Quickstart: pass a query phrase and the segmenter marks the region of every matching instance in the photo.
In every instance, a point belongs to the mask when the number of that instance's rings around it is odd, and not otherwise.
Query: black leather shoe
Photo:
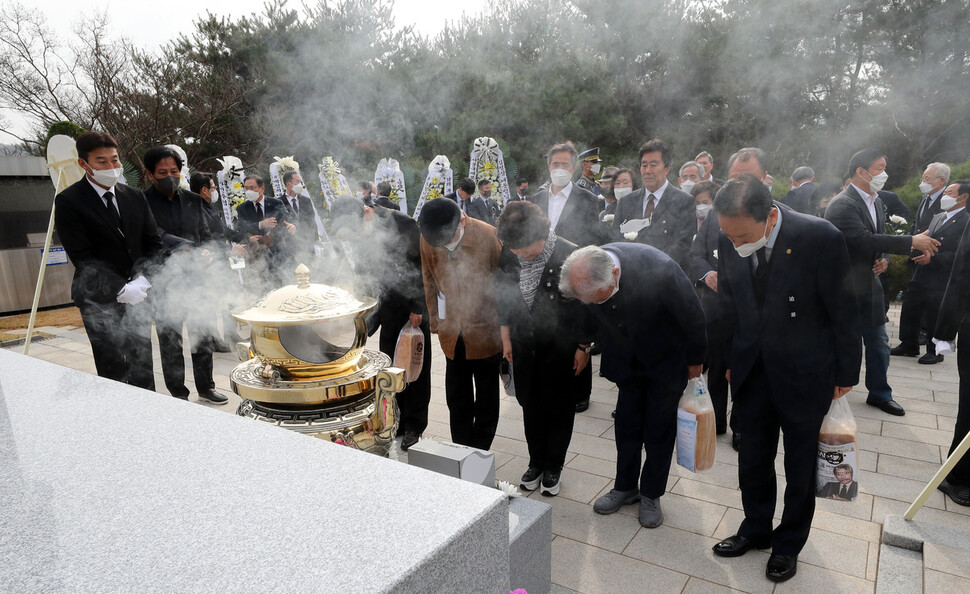
[[[402,440],[400,447],[402,451],[408,451],[409,448],[419,442],[420,437],[416,432],[412,431],[406,431]]]
[[[200,399],[204,399],[210,402],[217,404],[224,404],[228,402],[228,398],[225,396],[214,390],[210,390],[206,392],[200,392],[199,395]]]
[[[712,547],[714,554],[723,557],[736,557],[741,556],[752,549],[766,549],[771,547],[770,541],[759,542],[749,539],[738,534],[736,534],[723,540]]]
[[[930,365],[942,362],[944,359],[944,355],[938,355],[934,353],[927,353],[917,360],[919,364]]]
[[[919,348],[901,343],[895,347],[890,350],[890,355],[895,356],[903,356],[914,357],[919,355]]]
[[[233,352],[229,345],[225,342],[221,341],[215,341],[213,344],[213,352],[226,353]]]
[[[738,432],[734,432],[732,436],[732,446],[735,451],[739,451],[740,447],[741,438],[741,434]]]
[[[970,486],[955,485],[944,479],[937,488],[948,496],[955,503],[962,506],[966,506],[970,507]]]
[[[868,404],[877,408],[889,414],[896,416],[904,416],[905,412],[902,406],[895,402],[895,401],[891,399],[885,402],[878,403],[867,401]]]
[[[615,419],[616,417],[616,410],[615,410],[611,412],[611,417]]]
[[[783,582],[793,577],[797,571],[797,556],[788,556],[775,554],[771,554],[767,563],[766,570],[766,577],[775,582]]]
[[[590,401],[588,398],[584,400],[577,403],[575,409],[576,412],[579,413],[586,411],[590,405]]]

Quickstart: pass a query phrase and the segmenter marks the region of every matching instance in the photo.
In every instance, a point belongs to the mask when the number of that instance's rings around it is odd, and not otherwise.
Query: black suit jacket
[[[602,372],[605,377],[619,385],[635,384],[645,379],[664,392],[682,391],[687,383],[687,366],[703,364],[706,353],[706,331],[704,314],[692,284],[678,264],[661,251],[651,246],[628,242],[607,244],[601,247],[617,256],[621,269],[618,292],[603,304],[586,304],[599,329],[597,336],[603,347]]]
[[[282,222],[292,217],[289,210],[281,200],[265,196],[262,201],[263,215],[262,219],[258,218],[255,203],[248,200],[236,207],[237,214],[236,229],[247,235],[263,235],[272,231],[259,229],[259,223],[266,218],[277,218],[277,229],[282,229]]]
[[[953,341],[970,313],[970,236],[970,223],[964,227],[964,232],[957,248],[943,299],[942,300],[933,337],[943,340]]]
[[[466,207],[466,214],[471,217],[494,226],[494,220],[491,215],[490,209],[481,197],[477,194],[469,197]],[[457,192],[453,192],[444,196],[458,203]]]
[[[807,182],[798,187],[792,189],[779,201],[796,211],[805,214],[814,214],[816,210],[812,203],[813,195],[816,189],[815,183]]]
[[[60,193],[55,199],[55,227],[60,240],[75,268],[71,292],[72,299],[80,307],[95,304],[115,304],[117,294],[128,281],[140,274],[150,275],[152,262],[162,251],[162,242],[153,216],[142,191],[120,184],[114,187],[121,220],[121,230],[110,225],[104,203],[86,177]]]
[[[753,282],[751,258],[741,258],[727,237],[720,234],[718,292],[721,313],[727,335],[732,337],[725,348],[726,363],[731,372],[732,393],[736,395],[760,357],[771,389],[770,398],[780,412],[792,421],[821,419],[830,406],[835,386],[854,386],[858,381],[862,352],[860,317],[850,273],[850,259],[843,236],[827,221],[785,209],[781,215],[781,226],[769,260],[770,272],[763,306],[759,306]]]
[[[922,195],[916,211],[916,215],[911,225],[910,234],[915,235],[926,231],[932,218],[942,211],[940,201],[943,189],[937,195],[932,204],[928,204],[931,194],[925,194]],[[920,224],[921,219],[926,223]]]
[[[319,234],[314,216],[313,206],[310,198],[299,194],[297,198],[299,211],[295,211],[291,205],[287,202],[283,202],[291,216],[290,222],[296,225],[295,238],[303,251],[312,251],[314,243],[318,240]],[[290,200],[290,196],[286,196],[286,201]]]
[[[887,217],[894,215],[900,216],[908,221],[911,220],[912,214],[911,210],[904,204],[896,193],[884,190],[881,190],[876,193],[882,201],[886,209]]]
[[[829,203],[825,211],[825,219],[829,221],[842,232],[849,253],[852,269],[852,282],[862,315],[869,315],[874,326],[884,325],[885,321],[885,305],[882,286],[878,277],[873,274],[872,268],[876,260],[882,257],[884,253],[908,254],[912,244],[911,236],[884,235],[886,216],[884,206],[879,198],[875,201],[877,224],[874,225],[867,206],[863,199],[853,186],[849,185]]]
[[[822,498],[833,498],[839,496],[840,491],[842,484],[836,480],[825,484],[817,491],[816,496]],[[858,491],[858,482],[853,480],[848,486],[845,499],[853,500],[857,497]]]
[[[228,227],[225,221],[224,216],[221,210],[213,204],[203,203],[203,213],[206,218],[206,223],[214,240],[226,242],[242,243],[246,241],[245,234]]]
[[[580,247],[592,245],[599,245],[607,240],[600,221],[598,199],[590,192],[573,184],[561,214],[554,230],[556,235],[568,240]],[[528,199],[538,206],[548,217],[550,189],[543,189]]]
[[[702,280],[708,273],[717,272],[718,268],[720,229],[718,218],[712,209],[702,224],[694,239],[690,250],[688,274],[690,280],[694,283],[701,301],[708,324],[716,321],[720,317],[717,294]]]
[[[180,188],[173,199],[179,201],[180,208],[175,211],[180,213],[180,220],[169,220],[171,202],[153,186],[144,192],[146,199],[155,219],[163,244],[167,250],[172,250],[189,245],[199,245],[203,242],[210,240],[212,236],[208,226],[203,204],[204,199],[199,195]]]
[[[917,265],[911,282],[916,285],[929,291],[942,294],[945,290],[955,258],[956,252],[970,216],[965,208],[945,222],[946,212],[941,212],[934,217],[929,226],[930,236],[941,242],[937,252],[933,254],[928,265]]]
[[[687,271],[688,265],[688,256],[693,238],[697,231],[696,220],[696,203],[692,196],[669,183],[651,217],[651,225],[639,231],[636,242],[653,246],[667,254]],[[624,241],[620,226],[629,220],[642,218],[646,188],[641,188],[619,200],[610,234],[613,241]]]

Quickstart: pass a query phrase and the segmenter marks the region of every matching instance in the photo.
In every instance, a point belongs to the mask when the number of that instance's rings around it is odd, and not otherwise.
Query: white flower
[[[713,257],[714,259],[718,259],[718,251],[719,250],[715,249],[713,251]]]
[[[907,220],[904,218],[898,215],[891,215],[889,218],[890,222],[895,223],[893,224],[903,225],[907,224]]]
[[[637,232],[628,232],[623,234],[624,238],[629,241],[633,241],[637,238],[638,234]]]
[[[511,498],[515,497],[519,497],[522,495],[515,486],[510,483],[505,481],[499,480],[496,484],[496,488],[502,491],[507,497]]]
[[[294,170],[299,171],[299,164],[295,161],[293,156],[282,157],[276,156],[274,158],[279,164],[280,169],[285,170]]]
[[[603,216],[603,221],[609,223],[610,223],[614,220],[615,216],[614,214],[607,214]]]

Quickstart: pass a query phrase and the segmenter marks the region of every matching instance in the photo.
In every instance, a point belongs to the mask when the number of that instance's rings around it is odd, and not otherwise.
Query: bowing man
[[[744,438],[739,449],[739,480],[745,517],[736,534],[712,547],[716,556],[738,557],[753,548],[772,548],[765,575],[773,581],[785,581],[796,574],[797,557],[807,540],[815,508],[816,454],[821,423],[833,400],[841,397],[857,383],[862,354],[859,312],[851,287],[850,262],[844,239],[832,223],[793,211],[774,202],[766,186],[754,175],[746,173],[728,181],[715,197],[715,209],[722,232],[719,243],[718,292],[721,317],[730,340],[724,352],[734,400],[744,409],[739,421]],[[777,488],[774,467],[780,428],[784,437],[784,462],[787,484],[781,523],[772,531]]]

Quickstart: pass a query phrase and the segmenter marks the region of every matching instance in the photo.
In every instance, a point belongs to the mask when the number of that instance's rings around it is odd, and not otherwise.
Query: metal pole
[[[943,465],[907,510],[904,515],[905,520],[912,520],[916,514],[923,506],[928,498],[939,485],[957,463],[959,462],[970,447],[970,432],[962,440],[956,449],[946,460]]]
[[[54,216],[56,203],[52,203],[50,218],[37,280],[25,341],[23,354],[28,356],[34,326],[45,274],[54,225]],[[55,199],[60,185],[63,170],[58,168],[58,179],[55,185]]]

